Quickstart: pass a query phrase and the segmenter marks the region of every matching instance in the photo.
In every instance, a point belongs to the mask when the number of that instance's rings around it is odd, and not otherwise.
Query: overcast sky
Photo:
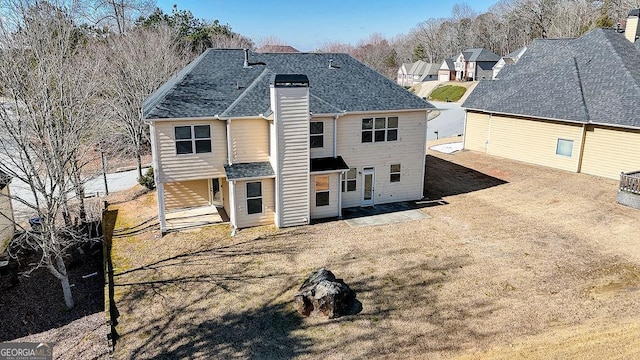
[[[354,44],[374,33],[379,33],[389,38],[399,34],[406,34],[418,23],[431,18],[450,17],[454,2],[439,0],[406,0],[402,1],[384,0],[158,0],[158,4],[166,13],[170,13],[173,4],[177,4],[179,9],[191,10],[195,17],[210,20],[218,19],[222,24],[229,24],[233,30],[256,41],[271,36],[276,37],[301,51],[312,51],[328,42],[338,42]],[[486,11],[497,0],[476,0],[466,2],[479,13]]]

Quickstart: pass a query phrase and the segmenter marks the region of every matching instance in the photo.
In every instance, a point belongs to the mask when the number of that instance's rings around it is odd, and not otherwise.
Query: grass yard
[[[464,151],[452,155],[429,154],[426,191],[430,199],[442,199],[442,205],[422,208],[431,218],[411,222],[354,229],[341,220],[283,230],[267,227],[240,230],[234,238],[225,224],[159,237],[154,192],[117,205],[118,217],[113,246],[119,336],[114,358],[257,358],[338,359],[401,358],[530,359],[564,358],[621,359],[640,357],[640,237],[638,233],[639,211],[614,204],[617,181],[559,171]],[[309,273],[319,267],[327,267],[354,289],[363,308],[361,313],[333,320],[299,317],[293,309],[292,296]]]
[[[448,101],[455,102],[459,100],[465,93],[467,89],[463,86],[451,85],[444,85],[440,86],[433,90],[429,96],[429,100],[444,101]]]

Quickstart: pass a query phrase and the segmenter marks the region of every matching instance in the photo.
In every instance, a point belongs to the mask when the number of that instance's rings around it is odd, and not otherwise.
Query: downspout
[[[427,110],[425,114],[425,121],[423,142],[424,148],[424,154],[422,164],[422,172],[423,186],[421,198],[424,198],[425,194],[424,187],[425,187],[426,179],[426,166],[427,150],[428,122],[428,118],[430,111],[431,110]]]
[[[335,115],[334,117],[333,126],[333,157],[336,158],[337,156],[337,122],[339,115]]]
[[[485,142],[485,153],[489,154],[489,148],[491,132],[492,124],[492,113],[489,113],[489,124],[488,128],[487,139]]]
[[[226,119],[226,127],[227,147],[227,161],[229,165],[233,164],[232,148],[231,127],[231,119]]]
[[[586,134],[587,129],[587,125],[585,122],[582,127],[582,134],[580,148],[579,156],[577,160],[577,163],[576,172],[579,173],[581,172],[582,163],[583,159],[583,155],[585,146]]]

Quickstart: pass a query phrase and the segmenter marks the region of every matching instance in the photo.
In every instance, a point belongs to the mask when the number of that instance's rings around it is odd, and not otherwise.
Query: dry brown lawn
[[[615,204],[616,181],[529,165],[469,152],[453,154],[429,154],[426,191],[430,199],[442,199],[441,205],[422,208],[431,218],[412,222],[353,229],[341,220],[283,230],[267,227],[241,230],[232,238],[227,224],[159,237],[154,193],[145,194],[132,201],[116,205],[119,212],[113,250],[116,290],[115,300],[120,314],[115,358],[317,358],[340,359],[396,358],[535,359],[560,358],[640,358],[640,238],[638,230],[639,211]],[[361,313],[333,320],[299,317],[293,309],[292,296],[305,277],[318,267],[326,267],[356,290],[362,309]]]

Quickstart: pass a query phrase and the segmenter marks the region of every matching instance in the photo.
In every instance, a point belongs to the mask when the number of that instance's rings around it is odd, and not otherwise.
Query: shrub
[[[154,172],[153,167],[149,167],[149,168],[143,176],[139,178],[138,179],[139,184],[145,187],[150,190],[153,190],[155,187]]]

